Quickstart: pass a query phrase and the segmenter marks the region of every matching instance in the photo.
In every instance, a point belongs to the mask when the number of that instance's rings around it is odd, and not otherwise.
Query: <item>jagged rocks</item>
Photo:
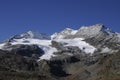
[[[17,35],[11,38],[7,41],[3,43],[1,43],[0,48],[3,50],[0,50],[0,80],[9,80],[7,79],[14,80],[120,80],[120,64],[119,66],[120,58],[120,50],[119,52],[120,46],[120,41],[119,34],[117,33],[111,32],[107,27],[106,29],[104,25],[99,24],[88,27],[83,27],[78,30],[74,30],[68,28],[62,31],[51,36],[52,40],[49,40],[49,36],[42,34],[40,34],[34,33],[30,31],[26,33],[20,34],[22,35]],[[94,48],[93,52],[89,51]],[[43,58],[40,57],[43,56]]]
[[[1,52],[0,50],[0,58],[1,62],[0,60],[0,65],[2,68],[6,68],[7,70],[5,71],[22,71],[26,70],[27,71],[32,71],[30,70],[34,71],[37,70],[38,65],[37,64],[35,60],[30,58],[25,58],[22,56],[16,54],[12,54],[8,52]]]
[[[18,54],[25,57],[31,57],[35,59],[39,59],[40,56],[44,54],[44,51],[36,45],[7,45],[3,48],[6,49],[8,49],[8,52],[12,54]]]

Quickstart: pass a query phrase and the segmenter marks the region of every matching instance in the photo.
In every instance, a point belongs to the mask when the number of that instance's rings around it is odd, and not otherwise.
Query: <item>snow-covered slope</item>
[[[66,37],[66,36],[73,35],[77,33],[77,30],[69,29],[71,28],[67,28],[62,31],[58,33],[53,33],[55,34],[51,35],[51,39],[62,39]]]
[[[78,46],[76,47],[81,48],[79,49],[86,53],[92,53],[90,54],[95,53],[93,52],[97,49],[95,47],[85,42],[83,38],[76,38],[72,39],[60,39],[54,40],[65,45],[62,46]]]
[[[55,32],[52,36],[51,34],[51,39],[66,39],[64,38],[68,39],[79,38],[89,38],[94,37],[99,34],[102,33],[108,35],[113,35],[114,33],[115,32],[110,32],[112,31],[108,28],[107,28],[102,24],[95,24],[97,25],[88,26],[84,26],[80,27],[80,29],[79,30],[75,30],[68,28],[65,29],[60,32],[56,33]]]
[[[31,39],[29,38],[34,39],[32,38],[37,39],[45,40],[43,39],[48,40],[50,40],[50,36],[46,34],[41,33],[32,31],[27,31],[29,32],[26,32],[22,34],[16,35],[12,37],[9,39],[7,40],[11,42],[11,41],[15,41],[15,39]]]
[[[50,46],[51,44],[51,40],[46,40],[34,39],[18,39],[20,40],[16,40],[16,42],[13,42],[12,45],[22,44],[33,45],[31,44],[37,45],[42,49],[44,50],[45,54],[44,55],[39,58],[41,59],[48,59],[48,60],[53,56],[55,56],[53,53],[57,51],[57,49]],[[25,40],[28,41],[24,43]]]
[[[77,47],[85,53],[89,54],[87,53],[93,54],[97,49],[97,48],[89,44],[90,43],[92,42],[87,43],[86,41],[86,37],[91,39],[91,37],[96,37],[96,35],[101,33],[106,34],[109,36],[110,35],[115,34],[113,33],[109,30],[110,29],[104,27],[104,26],[100,24],[96,24],[98,25],[95,25],[87,27],[82,27],[78,30],[74,30],[69,28],[67,28],[60,32],[56,33],[52,35],[51,36],[51,37],[45,34],[41,34],[37,32],[28,31],[28,32],[18,35],[16,35],[4,42],[0,44],[0,49],[5,50],[11,50],[10,45],[17,45],[21,44],[26,45],[36,45],[43,50],[45,54],[44,54],[40,57],[40,61],[42,59],[47,59],[47,60],[51,59],[51,57],[57,56],[53,53],[58,52],[57,48],[50,45],[53,45],[52,41],[55,41],[59,43],[66,43],[62,45],[65,47],[68,46],[75,46]],[[117,37],[120,38],[120,34],[118,33],[117,32]],[[104,52],[109,49],[104,49],[106,50],[102,52]],[[99,35],[98,38],[96,39],[99,39]],[[8,46],[10,47],[5,47]],[[71,37],[73,38],[70,38]]]
[[[46,40],[34,39],[28,38],[30,39],[14,39],[15,41],[14,42],[10,42],[10,45],[17,45],[21,44],[26,45],[36,45],[40,48],[46,53],[40,57],[40,61],[42,59],[47,59],[48,61],[51,57],[55,56],[54,53],[55,52],[57,52],[57,49],[51,46],[52,45],[51,42],[53,40]],[[92,53],[90,54],[95,53],[93,52],[97,49],[84,41],[83,40],[85,39],[81,38],[77,38],[73,39],[56,39],[55,41],[59,42],[60,43],[66,43],[66,44],[62,46],[78,46],[76,47],[81,48],[79,49],[86,53]],[[6,44],[4,43],[2,44],[0,44],[0,49],[4,49],[3,50],[7,48],[5,48]],[[10,49],[8,48],[7,50],[10,50],[11,48]]]
[[[44,40],[36,39],[32,39],[28,38],[30,39],[14,39],[15,41],[14,42],[10,42],[10,45],[17,45],[21,44],[26,45],[36,45],[44,51],[46,53],[44,55],[39,58],[41,59],[45,59],[49,60],[52,56],[55,56],[53,53],[57,51],[57,49],[50,46],[51,44],[51,40]],[[6,45],[7,44],[3,43],[1,44],[0,45],[0,49],[3,49],[4,50]],[[12,49],[10,48],[11,49],[6,49],[8,50]]]
[[[75,35],[78,36],[86,38],[90,38],[95,36],[101,33],[107,34],[108,35],[112,35],[112,33],[109,28],[107,28],[102,24],[95,24],[97,25],[87,26],[82,26]]]
[[[10,45],[17,45],[21,44],[26,45],[36,45],[40,48],[46,53],[40,57],[40,60],[43,59],[49,60],[50,58],[55,56],[54,53],[55,52],[57,52],[57,49],[53,47],[51,47],[52,43],[51,45],[51,40],[47,40],[33,39],[15,39],[15,41],[14,42],[10,42]],[[81,48],[79,49],[86,53],[92,53],[90,54],[95,53],[93,52],[97,49],[84,41],[83,40],[82,38],[76,38],[74,39],[56,39],[55,41],[59,42],[60,43],[68,43],[62,46],[78,46],[76,47]],[[6,50],[4,49],[9,50],[12,48],[10,48],[6,49],[5,46],[6,48],[6,43],[2,43],[4,44],[0,44],[0,49]]]
[[[9,50],[13,49],[9,47],[8,49],[8,46],[13,45],[17,45],[21,44],[26,45],[36,45],[44,51],[46,53],[44,55],[39,58],[42,59],[49,59],[53,56],[55,55],[53,53],[57,51],[56,48],[54,48],[50,46],[51,44],[50,36],[46,35],[48,34],[43,34],[36,32],[29,31],[27,32],[22,34],[16,35],[12,37],[6,41],[0,44],[0,49],[5,50]]]

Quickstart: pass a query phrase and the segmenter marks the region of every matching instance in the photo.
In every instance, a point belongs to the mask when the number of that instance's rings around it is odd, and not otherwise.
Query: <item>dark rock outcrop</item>
[[[39,59],[40,56],[44,54],[44,51],[36,45],[22,45],[18,44],[20,45],[6,45],[4,48],[4,49],[8,49],[8,52],[12,54],[16,54],[26,57],[31,57],[35,59]]]

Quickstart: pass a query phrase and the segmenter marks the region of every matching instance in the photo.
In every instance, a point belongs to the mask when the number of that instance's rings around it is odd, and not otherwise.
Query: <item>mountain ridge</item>
[[[85,53],[90,52],[89,50],[90,46],[93,46],[94,49],[96,46],[94,47],[92,43],[88,41],[90,41],[90,40],[95,37],[98,42],[99,37],[104,37],[106,40],[108,36],[108,40],[112,38],[113,40],[111,41],[117,41],[115,42],[119,41],[118,42],[120,41],[119,33],[112,32],[109,28],[107,28],[102,24],[95,24],[97,25],[87,26],[82,26],[80,29],[76,30],[68,28],[66,28],[63,30],[57,33],[55,33],[50,36],[46,34],[35,32],[30,31],[20,34],[14,36],[7,40],[8,41],[3,42],[3,44],[0,44],[0,49],[3,49],[4,50],[8,48],[8,50],[12,50],[11,45],[36,45],[43,49],[45,53],[51,53],[51,57],[55,55],[52,54],[58,50],[56,49],[55,51],[55,47],[49,46],[52,45],[52,41],[54,41],[60,44],[62,45],[60,46],[66,47],[66,44],[70,46],[76,46],[80,48],[80,50],[84,49],[83,51],[87,50],[88,48],[88,51]],[[88,43],[89,45],[89,46],[87,45]],[[98,36],[98,40],[97,38]],[[89,40],[87,39],[91,39]],[[86,42],[87,40],[88,42]],[[46,56],[48,56],[47,54]],[[79,43],[80,42],[82,43]]]
[[[8,79],[21,80],[51,80],[118,80],[120,79],[119,75],[120,71],[120,64],[119,66],[120,58],[120,33],[112,32],[112,31],[101,24],[98,24],[87,27],[85,26],[77,30],[67,28],[61,31],[50,36],[45,34],[35,33],[30,31],[13,37],[2,43],[0,43],[0,79],[4,80]]]
[[[59,39],[60,38],[69,38],[73,36],[74,38],[77,37],[88,38],[93,37],[100,33],[101,32],[105,33],[109,35],[115,34],[114,33],[114,32],[110,30],[110,29],[106,27],[102,24],[97,24],[95,25],[89,26],[85,26],[79,27],[81,28],[77,30],[71,29],[72,30],[70,31],[74,33],[72,34],[69,32],[67,31],[71,30],[68,28],[69,30],[67,30],[65,29],[60,32],[56,33],[52,35],[52,38],[56,38],[55,37]],[[63,35],[64,35],[64,36],[63,37]]]

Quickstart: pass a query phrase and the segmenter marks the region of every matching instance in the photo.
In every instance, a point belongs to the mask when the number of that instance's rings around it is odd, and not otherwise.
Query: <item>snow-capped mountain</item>
[[[12,46],[19,45],[30,45],[28,46],[32,45],[36,45],[41,49],[44,51],[44,55],[40,56],[40,60],[43,59],[49,60],[50,58],[55,56],[57,56],[53,54],[56,52],[58,52],[57,48],[51,46],[52,44],[52,40],[45,40],[41,39],[29,38],[22,38],[18,39],[14,39],[14,41],[6,43],[7,42],[0,44],[0,49],[5,50],[11,51],[16,48],[12,47]],[[70,46],[75,46],[79,48],[81,50],[86,53],[92,53],[90,54],[95,53],[93,52],[97,49],[96,48],[89,44],[82,40],[85,40],[82,38],[66,39],[61,39],[63,38],[59,39],[53,40],[61,44],[64,44],[62,45],[65,49],[65,47]],[[19,48],[18,46],[17,48]]]
[[[32,31],[30,31],[17,35],[14,36],[7,40],[11,42],[12,41],[19,39],[38,39],[45,40],[43,39],[48,40],[50,40],[50,36],[46,34],[41,33]]]
[[[103,24],[95,24],[97,25],[87,26],[82,26],[75,35],[78,36],[86,38],[90,38],[95,36],[101,33],[107,34],[108,35],[112,35],[113,33],[113,31],[112,33],[110,29],[105,27]]]
[[[43,34],[36,32],[29,31],[21,34],[16,35],[10,38],[2,43],[0,43],[0,75],[5,76],[5,79],[0,78],[0,79],[5,80],[7,80],[10,78],[11,80],[15,79],[16,80],[32,80],[62,80],[120,80],[119,72],[120,68],[119,61],[120,63],[120,33],[114,32],[113,32],[108,28],[101,24],[95,24],[97,25],[87,26],[83,26],[79,29],[78,30],[74,30],[69,28],[64,29],[64,30],[54,34],[50,36],[46,34]],[[7,79],[6,79],[6,75],[7,75]]]
[[[115,33],[113,32],[108,28],[107,28],[102,24],[95,24],[97,25],[88,26],[84,26],[80,27],[80,29],[79,30],[75,30],[68,28],[67,28],[60,32],[56,33],[51,36],[52,39],[59,39],[64,38],[68,39],[73,38],[90,38],[98,35],[99,34],[103,33],[107,35],[112,35]]]
[[[97,49],[96,48],[90,45],[84,41],[82,40],[85,40],[81,38],[67,39],[63,39],[65,36],[70,35],[74,35],[77,31],[78,30],[69,29],[71,28],[67,28],[65,29],[59,33],[57,33],[59,34],[55,33],[60,36],[55,37],[56,35],[54,34],[50,37],[52,37],[52,40],[50,40],[49,36],[48,36],[44,34],[39,34],[35,32],[29,31],[25,33],[18,35],[15,36],[9,39],[8,41],[1,44],[0,45],[0,49],[12,51],[11,50],[14,48],[11,46],[16,45],[36,45],[41,49],[44,51],[44,55],[40,56],[40,59],[45,59],[49,60],[50,58],[55,56],[54,53],[59,51],[54,47],[50,46],[53,44],[51,43],[52,41],[53,40],[59,43],[66,43],[66,45],[63,45],[63,47],[68,46],[75,46],[80,48],[80,50],[82,50],[86,53],[95,53],[93,52]],[[62,35],[64,36],[61,36]]]
[[[102,36],[103,37],[103,35],[107,35],[105,37],[107,41],[107,38],[109,39],[109,38],[111,38],[110,36],[112,36],[113,37],[112,39],[113,39],[112,41],[114,40],[115,41],[116,40],[116,37],[119,37],[119,34],[118,33],[117,34],[110,31],[111,30],[105,27],[104,27],[104,25],[101,24],[97,24],[92,26],[88,26],[88,27],[85,26],[85,27],[83,26],[83,27],[81,27],[79,30],[74,30],[69,28],[67,28],[60,32],[57,33],[55,33],[53,35],[51,35],[51,37],[46,34],[41,34],[37,32],[28,31],[29,32],[23,33],[23,34],[16,35],[6,41],[7,41],[0,44],[0,49],[2,49],[2,50],[8,50],[8,51],[12,51],[13,50],[13,46],[15,46],[15,45],[28,45],[31,46],[31,45],[37,45],[38,47],[44,51],[44,54],[42,56],[40,56],[40,61],[41,59],[47,59],[48,60],[51,59],[53,57],[58,56],[54,54],[55,53],[59,52],[59,49],[56,48],[56,46],[53,47],[52,45],[54,45],[54,43],[52,43],[53,40],[54,42],[61,44],[61,45],[65,50],[68,46],[77,47],[83,52],[86,54],[90,53],[93,54],[95,51],[97,51],[99,47],[90,44],[92,44],[92,42],[89,42],[89,40],[88,40],[88,42],[86,42],[86,39],[90,39],[91,40],[90,38],[93,38],[94,37],[97,38],[98,37],[97,41],[99,40],[99,37],[101,37]],[[114,36],[114,34],[116,34],[117,36]],[[114,37],[115,39],[113,39]],[[14,49],[16,48],[14,47]],[[107,46],[106,47],[107,48]],[[99,36],[99,37],[98,37]],[[58,46],[58,45],[57,46]],[[18,48],[18,47],[17,48]]]
[[[46,35],[48,34],[43,34],[36,32],[29,31],[27,32],[22,34],[16,35],[12,37],[6,41],[0,44],[0,49],[5,50],[12,51],[14,49],[18,48],[17,46],[16,48],[13,46],[18,45],[27,45],[31,46],[32,45],[36,45],[41,49],[44,51],[44,55],[41,57],[39,58],[42,59],[50,59],[52,55],[53,56],[54,56],[53,53],[57,51],[55,48],[50,46],[51,44],[50,36]]]
[[[52,36],[51,34],[51,39],[62,39],[66,37],[67,36],[76,34],[78,30],[70,29],[71,28],[67,28],[62,31],[57,33],[54,33]]]
[[[61,39],[53,40],[62,44],[63,44],[64,48],[66,46],[75,46],[79,48],[81,50],[86,53],[90,53],[93,54],[96,49],[95,47],[86,42],[85,42],[83,38],[76,38],[72,39]]]

